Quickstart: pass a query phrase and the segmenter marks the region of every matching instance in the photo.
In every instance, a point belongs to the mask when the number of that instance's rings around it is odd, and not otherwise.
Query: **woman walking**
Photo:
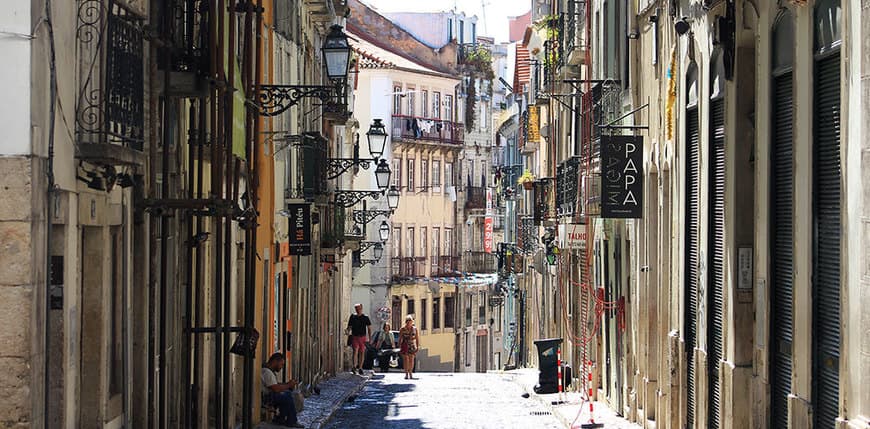
[[[400,342],[400,354],[402,355],[405,374],[405,379],[413,379],[414,359],[419,347],[419,340],[414,322],[413,316],[409,315],[405,317],[405,324],[399,332]]]

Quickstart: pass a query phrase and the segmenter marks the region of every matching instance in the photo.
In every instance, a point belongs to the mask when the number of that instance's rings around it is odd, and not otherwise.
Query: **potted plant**
[[[531,170],[526,169],[522,175],[518,178],[518,184],[520,184],[525,188],[523,189],[529,190],[533,189],[535,177],[530,171]]]

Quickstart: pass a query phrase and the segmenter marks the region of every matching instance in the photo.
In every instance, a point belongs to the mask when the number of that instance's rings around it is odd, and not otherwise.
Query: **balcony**
[[[431,268],[430,276],[435,277],[458,277],[461,275],[460,264],[460,258],[453,256],[441,256],[439,257],[433,257],[433,264]]]
[[[392,140],[397,141],[444,144],[450,145],[461,146],[464,142],[464,124],[441,119],[435,119],[404,115],[392,115]]]
[[[462,263],[464,271],[474,273],[496,273],[498,266],[497,256],[491,253],[476,251],[466,251],[463,256],[463,261]]]
[[[419,277],[424,277],[426,274],[426,257],[391,257],[392,279],[395,282],[413,280]]]
[[[144,53],[143,18],[115,4],[98,0],[88,0],[78,10],[76,36],[76,56],[82,60],[77,62],[78,97],[75,108],[76,157],[88,161],[112,165],[124,164],[139,165],[144,163],[143,145],[145,132],[144,125]]]
[[[465,209],[486,209],[486,188],[482,187],[468,186],[466,189],[466,196]]]

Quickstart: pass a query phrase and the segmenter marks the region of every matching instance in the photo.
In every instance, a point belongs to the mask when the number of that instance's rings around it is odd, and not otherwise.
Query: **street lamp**
[[[399,191],[394,184],[386,193],[388,206],[390,210],[394,210],[398,207],[399,197]]]
[[[344,79],[347,77],[351,53],[347,35],[342,31],[342,27],[338,25],[334,25],[330,27],[330,32],[326,37],[322,50],[323,55],[326,66],[326,72],[329,79]]]
[[[382,242],[386,242],[389,238],[390,234],[390,229],[389,225],[386,221],[382,221],[382,222],[379,228],[379,236]]]
[[[389,186],[389,184],[391,173],[389,166],[385,160],[381,159],[375,171],[377,186],[381,191],[385,191]]]
[[[374,257],[376,260],[380,260],[383,254],[383,244],[377,242],[374,246],[374,252],[373,250]]]
[[[366,134],[369,146],[369,150],[374,159],[380,158],[384,151],[387,138],[388,137],[381,119],[374,119],[374,123],[370,127]]]

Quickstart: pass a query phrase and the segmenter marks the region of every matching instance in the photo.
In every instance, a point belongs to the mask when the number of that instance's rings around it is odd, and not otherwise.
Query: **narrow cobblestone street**
[[[562,426],[541,403],[531,398],[523,398],[523,388],[497,374],[469,374],[427,373],[415,374],[415,380],[405,380],[402,373],[375,374],[358,396],[345,403],[326,427],[331,428],[525,428],[561,428]]]

